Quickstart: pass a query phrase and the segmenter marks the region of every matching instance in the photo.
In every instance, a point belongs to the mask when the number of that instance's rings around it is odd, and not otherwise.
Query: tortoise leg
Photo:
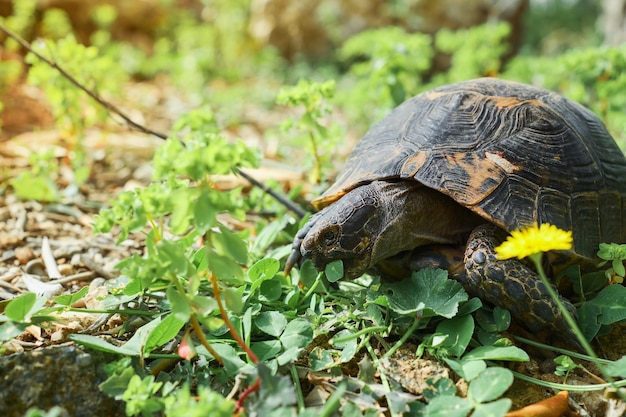
[[[417,247],[411,251],[402,252],[396,255],[378,262],[372,272],[379,274],[386,280],[398,280],[403,279],[409,276],[414,272],[424,269],[444,269],[448,271],[450,277],[457,279],[458,274],[464,273],[464,246],[459,246],[440,244],[434,244]]]
[[[516,259],[500,260],[496,258],[495,247],[502,243],[507,236],[506,232],[489,223],[478,227],[472,232],[469,238],[465,253],[465,274],[460,274],[458,279],[469,293],[482,299],[493,305],[508,309],[518,322],[532,332],[550,335],[547,340],[558,341],[571,345],[578,346],[577,340],[559,309],[551,298],[536,272]],[[569,301],[561,297],[561,300],[572,315],[576,318],[576,309]]]

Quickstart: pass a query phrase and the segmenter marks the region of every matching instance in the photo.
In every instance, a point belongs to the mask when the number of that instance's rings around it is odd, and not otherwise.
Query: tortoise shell
[[[575,254],[594,259],[600,242],[626,242],[626,159],[601,121],[586,108],[557,94],[527,85],[491,78],[484,78],[445,86],[423,93],[403,103],[370,130],[355,147],[337,181],[313,203],[318,210],[336,201],[352,189],[375,180],[413,179],[428,187],[440,191],[489,221],[508,231],[533,224],[549,223],[573,232]]]

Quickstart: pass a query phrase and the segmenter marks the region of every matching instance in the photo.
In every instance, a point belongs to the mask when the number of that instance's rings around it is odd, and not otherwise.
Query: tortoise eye
[[[326,246],[330,246],[331,245],[335,242],[336,238],[336,234],[334,230],[327,230],[323,235],[324,242]]]

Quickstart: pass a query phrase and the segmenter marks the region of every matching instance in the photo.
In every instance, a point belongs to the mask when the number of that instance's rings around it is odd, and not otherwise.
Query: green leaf
[[[277,220],[273,221],[266,225],[257,235],[252,244],[250,251],[252,253],[261,255],[265,253],[267,249],[275,242],[278,236],[289,222],[290,218],[289,216],[282,216]]]
[[[332,345],[336,348],[341,349],[341,354],[338,360],[342,363],[347,363],[353,358],[356,353],[358,345],[357,338],[350,338],[343,342],[337,342],[336,340],[350,336],[352,332],[346,329],[344,329],[336,334],[331,341]]]
[[[86,286],[74,294],[70,294],[57,296],[53,297],[54,301],[59,304],[65,306],[70,306],[75,303],[81,299],[87,294],[90,287]]]
[[[188,188],[182,188],[170,193],[169,200],[172,206],[172,214],[169,223],[172,233],[179,235],[184,234],[189,229],[191,220],[193,216],[193,205],[196,195],[195,190]]]
[[[190,303],[186,296],[182,294],[172,285],[169,285],[166,291],[167,298],[170,304],[172,314],[179,320],[184,322],[188,321],[191,313],[191,308]]]
[[[133,279],[127,284],[123,287],[123,293],[125,296],[132,297],[142,293],[146,288],[145,287],[140,279]]]
[[[473,407],[471,403],[465,399],[454,396],[446,395],[442,395],[434,398],[430,401],[426,408],[427,414],[428,417],[466,417]]]
[[[193,216],[192,221],[200,233],[204,233],[216,224],[216,210],[212,201],[210,193],[206,192],[204,193],[200,193],[197,198],[193,207]]]
[[[29,320],[31,315],[40,309],[44,305],[46,301],[44,297],[37,298],[36,294],[30,292],[21,295],[12,300],[6,305],[4,313],[10,320],[21,322]]]
[[[305,348],[313,341],[313,329],[311,325],[306,319],[297,318],[288,323],[283,333],[280,337],[281,344],[287,348],[291,348],[296,347],[301,348]]]
[[[259,401],[255,408],[259,416],[271,416],[275,415],[276,410],[285,407],[293,407],[296,403],[296,394],[294,384],[290,377],[278,375],[273,375],[270,369],[260,362],[258,366],[259,377],[261,381],[259,393]],[[284,415],[293,415],[291,411]]]
[[[29,323],[23,323],[7,322],[0,326],[0,343],[6,341],[10,340],[19,335],[28,327]]]
[[[252,372],[254,368],[242,360],[237,350],[231,346],[223,343],[211,343],[211,346],[224,361],[224,369],[226,370],[227,376],[232,377],[242,373]],[[212,357],[202,345],[197,348],[198,353],[202,352],[204,356]]]
[[[292,363],[298,359],[300,355],[304,348],[298,347],[290,347],[285,350],[281,355],[277,357],[277,362],[281,367],[287,364]]]
[[[214,246],[214,250],[219,254],[223,256],[227,256],[240,264],[245,265],[247,262],[247,257],[248,253],[247,248],[247,242],[245,241],[239,236],[220,224],[219,226],[220,232],[218,233],[211,233],[211,240]]]
[[[203,296],[193,296],[193,305],[196,310],[200,315],[207,316],[218,309],[217,301],[213,297]]]
[[[222,292],[227,309],[237,314],[243,312],[245,304],[244,303],[243,298],[241,294],[237,288],[228,287]]]
[[[510,370],[500,367],[491,367],[486,369],[478,375],[478,377],[470,382],[468,394],[473,400],[481,403],[494,400],[503,395],[508,389],[513,382],[513,375]]]
[[[257,356],[260,362],[265,362],[276,357],[282,350],[282,346],[279,340],[269,340],[267,341],[255,342],[250,345],[251,349]]]
[[[332,367],[335,363],[333,355],[329,350],[316,346],[311,351],[309,354],[309,358],[311,369],[314,371],[320,371]]]
[[[135,373],[132,367],[128,367],[121,373],[112,375],[103,382],[98,386],[100,390],[109,396],[114,398],[121,401],[122,396],[128,387],[130,380],[135,374]]]
[[[424,269],[412,274],[411,278],[396,282],[381,285],[380,293],[387,295],[390,308],[400,314],[413,314],[420,313],[422,317],[441,316],[448,318],[454,317],[458,311],[459,303],[468,300],[468,296],[459,283],[447,278],[447,271],[438,269]]]
[[[145,343],[144,352],[148,354],[155,349],[163,345],[173,339],[183,327],[187,321],[179,320],[175,315],[171,314],[161,321],[149,334]]]
[[[482,301],[478,298],[474,297],[463,303],[460,307],[458,314],[459,316],[466,315],[470,314],[480,309],[483,305]]]
[[[626,287],[619,285],[611,285],[606,287],[592,300],[588,302],[599,309],[600,314],[597,321],[601,324],[609,325],[626,319],[626,303],[623,302],[626,300]]]
[[[193,262],[194,265],[198,271],[204,271],[208,269],[208,260],[207,251],[205,247],[203,247],[199,249],[194,253]]]
[[[146,341],[153,329],[160,324],[162,317],[158,317],[145,324],[135,331],[131,338],[123,345],[126,349],[130,351],[135,352],[134,355],[137,356],[144,354],[144,348],[147,342]]]
[[[502,347],[498,346],[479,346],[463,356],[463,360],[503,360],[520,362],[524,362],[529,360],[528,354],[520,348],[513,346],[506,346]]]
[[[109,353],[132,356],[138,356],[139,352],[133,349],[129,349],[126,345],[118,346],[111,344],[100,338],[95,336],[79,334],[68,334],[68,339],[74,342],[87,347],[97,350]]]
[[[612,261],[612,266],[616,274],[623,277],[625,274],[626,276],[626,270],[623,263],[622,259],[618,260],[616,259]]]
[[[472,417],[504,417],[511,407],[512,402],[509,398],[504,398],[496,401],[485,404],[476,404],[474,412],[472,413]]]
[[[597,253],[598,257],[605,260],[626,260],[626,244],[606,243],[600,243],[599,247],[599,251]]]
[[[269,335],[276,337],[280,336],[287,325],[287,320],[283,314],[277,311],[267,311],[259,314],[254,321],[254,323],[258,329]]]
[[[272,302],[277,300],[281,297],[282,293],[282,288],[281,283],[277,280],[267,280],[262,282],[260,286],[260,290],[259,299],[262,301]]]
[[[209,251],[208,256],[209,266],[218,279],[231,283],[242,284],[244,279],[244,272],[240,264],[228,257],[217,254],[213,251]]]
[[[333,283],[338,281],[343,277],[344,271],[343,261],[339,259],[327,264],[325,268],[325,275],[329,282]]]
[[[13,179],[10,182],[17,197],[22,200],[34,200],[48,202],[59,201],[59,191],[55,181],[49,176],[37,176],[30,172],[23,172]]]
[[[626,378],[626,356],[624,356],[618,360],[607,365],[605,369],[609,374],[613,376],[622,378]]]
[[[570,372],[580,366],[573,361],[569,356],[565,355],[561,355],[553,359],[553,360],[557,365],[555,372],[555,374],[559,376],[563,376],[567,377]]]
[[[250,267],[247,273],[250,280],[254,282],[261,279],[264,280],[273,278],[280,269],[280,262],[273,258],[266,258],[260,260]]]
[[[444,360],[449,367],[455,372],[462,377],[467,381],[471,381],[487,368],[486,362],[482,360],[455,360],[448,358],[444,358]]]
[[[419,416],[423,414],[414,414],[409,412],[411,404],[417,403],[417,398],[415,395],[397,391],[389,391],[385,396],[388,402],[389,408],[392,413],[391,415],[406,416]],[[361,417],[360,411],[357,416]],[[409,413],[402,414],[407,411]],[[421,404],[425,407],[425,404]],[[341,415],[344,417],[346,415]]]
[[[434,398],[440,396],[453,396],[457,393],[457,388],[454,382],[448,378],[442,377],[433,381],[433,378],[427,378],[426,381],[428,385],[424,390],[423,394],[426,400],[430,401]]]
[[[459,357],[464,353],[472,337],[474,330],[474,321],[472,315],[467,315],[465,316],[455,317],[451,319],[440,322],[435,332],[448,335],[448,337],[444,344],[452,356]]]
[[[510,327],[511,321],[511,315],[509,310],[496,306],[493,311],[493,315],[496,327],[496,332],[502,332],[506,330]]]
[[[188,275],[190,271],[194,271],[193,264],[188,259],[185,253],[186,249],[181,243],[174,241],[163,240],[157,245],[158,251],[158,262],[161,268],[170,273],[184,275]]]
[[[585,302],[578,308],[578,322],[581,330],[585,338],[589,341],[593,339],[598,333],[601,328],[601,324],[599,322],[599,317],[602,311],[600,307],[589,302]]]

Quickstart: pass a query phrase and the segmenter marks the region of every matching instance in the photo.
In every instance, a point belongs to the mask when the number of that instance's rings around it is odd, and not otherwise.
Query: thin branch
[[[238,168],[234,168],[236,173],[244,178],[255,186],[259,188],[282,204],[284,206],[295,214],[300,218],[302,218],[306,215],[306,211],[303,209],[296,203],[290,200],[281,194],[270,188],[264,184],[255,179],[245,172]]]
[[[99,95],[82,84],[75,78],[55,62],[47,58],[33,49],[30,43],[0,23],[0,30],[17,42],[24,48],[33,54],[39,59],[56,70],[71,83],[82,91],[110,112],[118,116],[126,122],[131,127],[144,133],[152,135],[164,140],[168,138],[166,134],[150,129],[134,121],[115,106],[104,99]],[[258,187],[271,196],[300,218],[304,217],[306,213],[301,207],[287,198],[263,184],[238,168],[235,168],[235,172],[257,187]]]
[[[223,360],[219,354],[214,350],[208,342],[196,317],[194,312],[190,316],[190,321],[195,332],[200,342],[219,363],[223,366],[224,364]]]
[[[134,121],[127,116],[120,110],[112,104],[105,100],[96,93],[87,88],[61,67],[54,62],[33,49],[31,45],[25,40],[2,24],[0,24],[0,30],[17,42],[24,48],[51,67],[55,69],[71,83],[96,101],[110,112],[117,115],[134,128],[144,133],[156,136],[162,139],[167,139],[167,135],[150,129]]]
[[[222,318],[230,333],[232,338],[235,340],[248,356],[251,361],[255,364],[258,364],[259,360],[255,353],[249,348],[243,339],[239,334],[232,323],[228,315],[221,299],[221,291],[218,284],[217,279],[213,273],[210,273],[209,279],[212,284],[213,291],[213,295],[217,303],[218,309]]]
[[[245,409],[243,404],[245,400],[250,394],[259,390],[260,386],[261,378],[258,376],[253,385],[245,389],[240,396],[236,404],[235,412],[234,416],[238,416],[245,412]]]

